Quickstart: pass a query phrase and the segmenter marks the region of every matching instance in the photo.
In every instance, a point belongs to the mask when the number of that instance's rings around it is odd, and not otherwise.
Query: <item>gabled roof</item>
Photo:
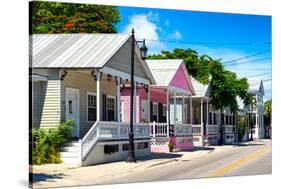
[[[253,94],[260,93],[263,95],[264,95],[264,91],[263,82],[261,78],[257,77],[253,78],[248,78],[249,87],[248,92],[251,93],[255,93]]]
[[[183,61],[180,59],[166,59],[162,60],[146,60],[146,61],[151,72],[156,82],[156,85],[163,86],[168,86],[176,73],[178,69]]]
[[[156,85],[159,86],[167,86],[171,85],[172,82],[179,69],[181,69],[182,68],[189,87],[190,87],[191,93],[193,94],[195,93],[193,87],[193,86],[188,73],[185,66],[184,67],[184,63],[182,59],[162,59],[158,60],[146,60],[148,66],[156,82]]]
[[[113,34],[35,34],[31,36],[32,60],[32,64],[33,68],[102,68],[104,65],[118,50],[130,37],[129,35]]]
[[[88,69],[96,68],[100,69],[105,67],[108,62],[118,53],[120,49],[130,42],[131,35],[121,34],[86,34],[34,34],[30,36],[30,52],[32,68],[73,68],[77,69],[90,68]],[[140,62],[142,68],[152,84],[156,83],[145,61],[141,59],[140,54],[138,47],[135,47],[135,55]]]
[[[201,97],[209,96],[208,87],[209,89],[209,84],[205,85],[196,80],[195,78],[191,77],[191,79],[195,92],[196,96]]]

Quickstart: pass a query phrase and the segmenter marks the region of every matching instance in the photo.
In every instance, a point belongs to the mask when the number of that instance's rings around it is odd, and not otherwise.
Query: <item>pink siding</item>
[[[130,122],[130,88],[126,88],[122,90],[120,99],[121,99],[122,102],[123,100],[124,108],[123,106],[124,110],[123,110],[124,112],[124,116],[123,114],[124,119],[123,122]],[[136,100],[136,122],[139,122],[140,118],[140,98],[138,92],[139,92],[139,88],[137,91]]]
[[[124,122],[129,122],[130,120],[130,88],[126,88],[122,90],[121,95],[121,101],[124,101]],[[139,87],[137,90],[136,99],[136,121],[139,122],[142,116],[141,105],[141,100],[144,99],[146,100],[147,98],[147,93],[143,87]],[[152,102],[156,102],[166,104],[166,94],[163,89],[159,88],[151,88],[151,100]]]
[[[180,88],[187,90],[191,92],[191,86],[188,84],[192,82],[188,82],[188,78],[186,76],[184,72],[184,68],[182,67],[185,65],[182,65],[177,71],[172,80],[170,83],[170,85]]]
[[[179,139],[176,137],[170,137],[170,141],[173,145],[174,143],[175,148],[179,148],[181,150],[189,150],[193,148],[193,146],[192,137],[185,137],[182,139],[180,139],[184,141],[183,142],[179,142]]]

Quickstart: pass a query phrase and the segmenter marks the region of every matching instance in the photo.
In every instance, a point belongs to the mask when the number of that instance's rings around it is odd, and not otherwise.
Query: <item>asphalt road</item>
[[[254,143],[248,145],[234,146],[233,149],[226,152],[212,153],[208,153],[208,154],[198,158],[190,160],[187,159],[183,160],[180,159],[164,165],[154,166],[144,171],[130,174],[130,175],[119,177],[96,183],[94,184],[112,184],[125,183],[142,182],[161,181],[185,179],[204,178],[228,176],[257,175],[255,174],[271,174],[272,170],[271,140],[265,140],[265,141]]]

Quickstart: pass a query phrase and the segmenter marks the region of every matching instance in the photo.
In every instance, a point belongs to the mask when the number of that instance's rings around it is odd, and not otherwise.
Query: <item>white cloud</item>
[[[148,48],[149,52],[148,51],[149,54],[156,53],[160,52],[162,49],[166,49],[164,43],[160,42],[159,39],[158,31],[161,31],[161,28],[157,26],[157,22],[159,21],[159,15],[156,13],[150,12],[147,14],[140,14],[132,15],[129,19],[129,23],[125,28],[122,33],[131,33],[132,28],[134,28],[135,32],[136,39],[139,40],[146,39],[146,44]]]
[[[177,30],[174,31],[174,32],[168,35],[167,39],[171,40],[172,39],[178,40],[182,39],[182,37],[181,33]]]

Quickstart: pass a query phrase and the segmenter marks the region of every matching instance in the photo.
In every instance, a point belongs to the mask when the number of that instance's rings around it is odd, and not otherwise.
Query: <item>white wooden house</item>
[[[60,122],[65,120],[74,119],[75,123],[75,127],[72,133],[73,141],[64,150],[61,154],[63,161],[83,165],[87,165],[119,160],[125,160],[128,148],[128,138],[129,124],[120,121],[120,87],[130,82],[130,70],[131,56],[130,52],[131,42],[131,37],[128,35],[116,34],[39,34],[30,36],[30,62],[32,70],[31,80],[32,84],[32,128],[52,128],[57,126]],[[150,155],[150,128],[148,123],[135,123],[134,127],[135,137],[135,145],[136,157]],[[135,47],[135,80],[138,84],[148,86],[155,83],[151,73],[145,61],[141,59],[139,47]]]
[[[251,111],[252,121],[253,127],[254,125],[253,132],[253,138],[260,139],[264,138],[265,134],[264,123],[264,119],[263,115],[264,111],[264,104],[263,100],[264,92],[263,81],[262,79],[257,77],[258,78],[248,78],[249,88],[248,92],[254,99],[256,103],[256,107],[255,105],[252,109],[248,107],[246,108],[249,109]]]

